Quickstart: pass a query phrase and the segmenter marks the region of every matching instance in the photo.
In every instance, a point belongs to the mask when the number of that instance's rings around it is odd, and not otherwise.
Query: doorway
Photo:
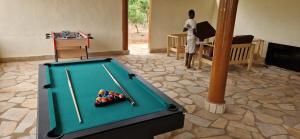
[[[149,40],[148,38],[149,34],[150,6],[150,0],[127,0],[127,28],[128,42],[127,40],[128,45],[128,49],[130,52],[130,54],[137,55],[145,55],[149,53],[149,48],[148,44]]]

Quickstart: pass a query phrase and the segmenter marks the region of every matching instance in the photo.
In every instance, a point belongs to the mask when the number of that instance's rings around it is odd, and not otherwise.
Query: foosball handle
[[[50,39],[51,38],[51,34],[47,33],[45,34],[46,38],[46,39]]]
[[[87,34],[87,35],[89,39],[93,39],[95,38],[91,37],[91,34]]]

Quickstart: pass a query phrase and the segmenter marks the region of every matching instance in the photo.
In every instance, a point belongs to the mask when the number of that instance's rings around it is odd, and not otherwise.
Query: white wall
[[[95,51],[99,52],[106,51],[118,51],[122,50],[122,5],[121,0],[0,0],[0,58],[15,57],[37,56],[42,55],[53,55],[53,45],[51,40],[46,40],[44,34],[48,32],[55,31],[69,30],[72,31],[81,31],[89,33],[95,38],[92,42],[90,51]]]
[[[167,45],[167,36],[168,34],[177,33],[182,33],[184,23],[187,18],[188,20],[188,10],[190,9],[194,9],[196,14],[195,20],[196,18],[197,22],[199,22],[203,21],[207,21],[211,22],[212,20],[213,11],[215,6],[215,1],[213,0],[152,0],[152,2],[151,9],[152,7],[150,30],[150,49],[165,49]]]
[[[0,0],[0,58],[33,56],[46,55],[53,55],[53,45],[51,40],[46,40],[44,37],[45,32],[67,30],[80,31],[91,33],[94,37],[90,51],[98,52],[109,51],[118,51],[122,50],[122,7],[121,0]],[[235,34],[253,34],[255,37],[264,39],[272,42],[300,46],[300,0],[240,0],[236,20]],[[150,49],[159,49],[166,48],[166,35],[172,33],[181,33],[184,22],[187,18],[187,11],[194,8],[196,12],[196,19],[198,22],[207,20],[214,25],[217,19],[217,0],[152,0],[152,23],[150,27]]]
[[[240,0],[239,2],[236,21],[235,28],[235,34],[253,34],[256,38],[261,38],[267,41],[272,42],[296,46],[300,47],[300,0]]]

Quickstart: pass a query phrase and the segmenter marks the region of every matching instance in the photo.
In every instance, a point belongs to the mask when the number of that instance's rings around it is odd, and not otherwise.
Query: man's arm
[[[191,26],[188,24],[187,23],[183,29],[183,32],[186,32]]]
[[[183,30],[183,32],[185,32],[189,29],[185,27],[184,27]]]

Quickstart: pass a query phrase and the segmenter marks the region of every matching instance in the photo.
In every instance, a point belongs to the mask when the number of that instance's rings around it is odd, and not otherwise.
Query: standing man
[[[187,32],[187,45],[185,49],[186,57],[185,61],[185,65],[187,68],[191,68],[191,64],[192,58],[195,53],[196,49],[196,35],[195,37],[196,30],[196,21],[194,19],[195,15],[195,11],[192,9],[188,11],[189,20],[188,18],[186,21],[184,27],[183,32]]]

